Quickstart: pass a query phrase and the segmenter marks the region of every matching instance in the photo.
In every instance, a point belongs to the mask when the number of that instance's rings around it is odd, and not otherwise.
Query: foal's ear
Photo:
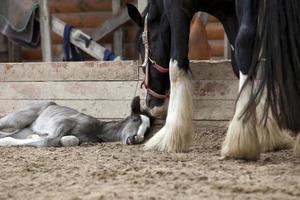
[[[140,104],[140,98],[141,97],[138,96],[134,97],[134,98],[131,103],[131,114],[139,114],[141,113]]]
[[[141,15],[137,8],[133,5],[128,3],[127,6],[127,10],[130,17],[139,27],[143,27],[143,20]]]

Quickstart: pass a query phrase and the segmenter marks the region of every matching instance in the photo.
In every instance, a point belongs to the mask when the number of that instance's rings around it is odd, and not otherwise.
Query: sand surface
[[[300,199],[300,159],[293,158],[291,150],[263,154],[258,162],[232,161],[223,161],[219,160],[220,145],[224,137],[225,128],[204,128],[196,130],[195,141],[189,153],[177,154],[173,153],[169,154],[156,152],[145,152],[142,145],[134,146],[125,146],[117,143],[95,144],[85,144],[78,147],[60,148],[40,148],[20,147],[0,148],[0,199],[70,199],[74,200],[81,199],[147,199],[151,200],[160,199],[255,199]]]

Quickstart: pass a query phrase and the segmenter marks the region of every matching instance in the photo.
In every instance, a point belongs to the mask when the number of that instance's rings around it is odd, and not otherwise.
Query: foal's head
[[[123,124],[121,130],[121,139],[124,144],[132,145],[133,144],[138,144],[144,141],[144,137],[146,133],[146,131],[150,128],[150,124],[152,119],[150,115],[146,111],[142,111],[141,108],[140,103],[140,99],[139,97],[135,97],[132,101],[131,106],[131,115],[124,120],[122,124]]]
[[[139,29],[136,38],[136,43],[137,49],[143,61],[143,68],[145,75],[145,80],[144,84],[147,90],[146,99],[146,106],[149,108],[152,115],[157,116],[165,113],[168,102],[168,96],[170,88],[170,83],[168,70],[170,57],[170,28],[168,20],[163,7],[163,1],[151,0],[142,15],[139,12],[136,7],[130,4],[127,5],[129,15],[134,22],[138,25]]]

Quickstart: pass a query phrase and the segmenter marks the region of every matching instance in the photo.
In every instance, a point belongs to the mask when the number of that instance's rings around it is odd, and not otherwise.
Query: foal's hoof
[[[136,136],[131,136],[126,139],[126,144],[129,145],[134,145],[142,143],[144,141],[144,137],[143,136],[139,136],[135,135]]]
[[[61,146],[65,147],[78,146],[80,142],[78,138],[76,136],[70,135],[68,136],[63,136],[60,140],[60,142]]]

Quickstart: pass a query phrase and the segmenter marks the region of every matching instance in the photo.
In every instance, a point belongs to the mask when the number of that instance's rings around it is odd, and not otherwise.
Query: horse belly
[[[80,113],[70,108],[56,105],[52,105],[54,106],[50,106],[42,112],[39,116],[33,123],[30,128],[36,133],[40,135],[50,134],[54,134],[59,127],[59,126],[63,126],[64,121],[76,118],[77,115],[80,115]]]
[[[50,119],[52,118],[38,118],[31,126],[32,131],[37,134],[41,136],[49,135],[49,134],[53,133],[53,132],[55,128],[55,124],[54,126],[53,120]]]

